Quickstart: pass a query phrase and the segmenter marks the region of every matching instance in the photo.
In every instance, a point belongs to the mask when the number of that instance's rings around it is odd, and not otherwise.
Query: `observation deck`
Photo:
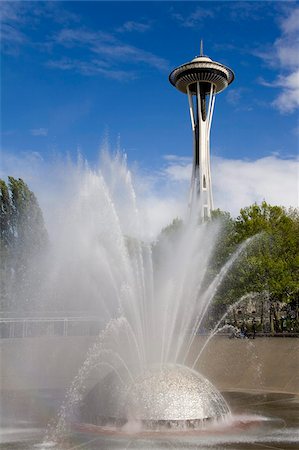
[[[188,93],[188,86],[191,93],[195,95],[196,93],[196,82],[202,83],[202,87],[206,83],[206,92],[210,92],[210,84],[214,85],[215,89],[214,92],[218,93],[225,89],[228,85],[232,83],[234,79],[234,74],[232,70],[224,65],[211,59],[205,55],[201,55],[196,57],[190,62],[183,64],[176,68],[170,73],[169,78],[170,83],[180,91],[186,94]]]

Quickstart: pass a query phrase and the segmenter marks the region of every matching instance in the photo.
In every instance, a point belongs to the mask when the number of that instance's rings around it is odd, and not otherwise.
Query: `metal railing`
[[[105,325],[104,321],[93,317],[71,317],[66,317],[12,317],[0,318],[0,338],[23,338],[30,337],[53,336],[96,336],[103,329]]]

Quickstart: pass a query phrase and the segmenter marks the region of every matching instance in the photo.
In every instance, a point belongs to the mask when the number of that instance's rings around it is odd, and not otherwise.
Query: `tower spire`
[[[200,56],[204,56],[203,51],[203,39],[201,39],[200,42]]]

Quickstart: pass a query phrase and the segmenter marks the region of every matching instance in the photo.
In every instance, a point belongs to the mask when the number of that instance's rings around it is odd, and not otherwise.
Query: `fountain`
[[[105,151],[102,157],[101,170],[97,172],[86,168],[78,174],[80,179],[65,215],[73,219],[65,222],[65,229],[60,223],[57,249],[60,260],[52,256],[53,265],[48,272],[52,291],[56,290],[55,297],[69,296],[68,292],[82,292],[81,280],[83,276],[84,298],[96,294],[96,301],[100,303],[99,311],[105,317],[107,325],[89,352],[86,360],[70,388],[54,434],[64,431],[68,420],[95,424],[101,426],[109,422],[122,427],[127,423],[138,423],[142,430],[202,428],[207,421],[221,420],[230,415],[230,410],[225,400],[215,386],[194,369],[201,349],[194,350],[194,339],[203,323],[217,289],[225,275],[241,252],[242,247],[233,255],[219,273],[212,279],[208,273],[209,262],[213,255],[214,247],[219,231],[219,224],[214,222],[198,224],[196,220],[191,218],[168,233],[163,233],[154,245],[142,235],[142,226],[130,173],[126,164],[126,158],[119,153],[113,158]],[[98,381],[88,392],[85,387],[86,381],[92,372]],[[60,249],[70,249],[76,246],[76,261],[72,261],[73,255]],[[93,274],[95,286],[89,287],[84,280]],[[82,275],[78,279],[79,267]]]
[[[160,235],[154,244],[147,236],[125,157],[118,152],[115,157],[104,151],[99,170],[92,170],[83,164],[70,170],[71,192],[63,206],[63,214],[52,231],[52,248],[45,258],[48,277],[45,285],[39,286],[49,306],[54,307],[70,300],[80,311],[85,304],[87,313],[97,315],[107,324],[90,348],[83,364],[72,382],[54,425],[49,427],[41,447],[45,448],[55,445],[61,450],[83,445],[85,449],[100,448],[123,448],[128,445],[135,448],[159,448],[167,442],[180,448],[198,448],[199,436],[202,447],[223,448],[233,442],[259,442],[263,446],[279,439],[286,448],[291,448],[292,438],[288,435],[269,430],[271,426],[283,430],[282,421],[261,417],[254,405],[267,404],[265,395],[257,394],[253,397],[243,394],[224,396],[200,371],[202,357],[209,352],[209,337],[199,341],[198,330],[202,329],[217,289],[242,252],[242,245],[213,279],[208,271],[209,265],[221,227],[214,221],[199,225],[192,217],[183,224],[178,222]],[[66,360],[81,351],[76,338],[66,338],[72,341],[71,354],[63,353]],[[287,404],[296,411],[296,404],[291,396],[282,405]],[[238,415],[248,403],[253,414]],[[51,345],[64,345],[64,338],[57,338]],[[58,378],[62,376],[64,367],[56,367]],[[37,339],[35,343],[43,348],[44,342]],[[37,370],[39,377],[43,368]],[[217,326],[211,336],[217,333]],[[232,342],[223,338],[231,346]],[[269,405],[273,404],[270,396]]]

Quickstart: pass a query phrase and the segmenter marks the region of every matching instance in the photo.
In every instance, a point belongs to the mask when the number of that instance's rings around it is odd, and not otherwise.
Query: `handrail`
[[[91,317],[85,316],[87,317],[77,316],[70,317],[66,316],[61,316],[63,317],[18,317],[16,318],[12,317],[4,318],[0,318],[0,322],[12,322],[25,321],[23,320],[30,321],[60,321],[65,320],[84,321],[94,321],[98,322],[103,321],[103,320],[95,318],[96,317]]]
[[[96,335],[104,328],[105,322],[104,320],[98,318],[85,316],[64,316],[60,317],[14,317],[0,318],[0,339],[11,338],[42,337],[40,336],[92,336]]]

